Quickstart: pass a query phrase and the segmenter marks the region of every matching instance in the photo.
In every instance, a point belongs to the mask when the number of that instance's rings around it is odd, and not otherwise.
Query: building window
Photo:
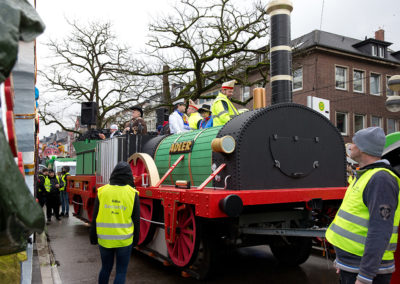
[[[380,117],[375,116],[371,116],[371,126],[374,127],[382,127],[382,122]]]
[[[371,73],[370,80],[370,94],[376,95],[380,95],[380,75],[378,74]]]
[[[384,58],[384,48],[383,47],[379,47],[379,57]]]
[[[258,55],[258,62],[264,62],[265,60],[265,53],[262,53]]]
[[[345,90],[347,90],[347,86],[346,82],[347,76],[347,68],[341,67],[336,66],[335,77],[335,83],[336,89]]]
[[[243,86],[242,89],[242,101],[243,101],[247,100],[250,96],[250,87],[248,86]]]
[[[303,68],[302,67],[295,69],[293,72],[293,91],[301,90],[303,86]]]
[[[354,70],[353,73],[353,91],[356,92],[360,93],[364,93],[364,86],[365,72],[363,71],[358,70]]]
[[[392,76],[387,76],[386,79],[386,96],[392,96],[394,95],[394,91],[389,88],[388,85],[389,80],[391,77]]]
[[[396,120],[394,119],[387,119],[387,134],[391,134],[392,133],[397,132],[397,127]]]
[[[337,112],[336,115],[336,126],[341,133],[343,135],[347,135],[347,113],[343,113]]]
[[[354,132],[356,132],[364,128],[365,128],[365,117],[366,116],[362,115],[355,114],[354,117]]]
[[[373,56],[377,56],[377,49],[375,45],[372,45],[372,54]]]

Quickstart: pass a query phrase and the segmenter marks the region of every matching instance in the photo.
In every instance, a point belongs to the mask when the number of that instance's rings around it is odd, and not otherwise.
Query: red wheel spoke
[[[182,205],[178,207],[177,220],[177,225],[176,238],[174,244],[168,243],[167,244],[169,255],[171,259],[177,266],[182,267],[188,265],[193,255],[196,248],[196,225],[194,215],[191,207]]]
[[[181,232],[187,235],[193,236],[194,234],[193,230],[188,229],[185,229],[181,230]]]
[[[186,228],[191,221],[192,223],[192,219],[190,218],[188,218],[183,224],[181,227],[184,228]]]
[[[186,246],[185,245],[186,249],[190,248],[193,244],[192,239],[187,236],[183,235],[182,238]]]

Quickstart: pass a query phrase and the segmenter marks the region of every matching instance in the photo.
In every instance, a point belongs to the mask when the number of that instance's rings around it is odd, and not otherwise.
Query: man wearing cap
[[[189,105],[187,111],[188,117],[189,127],[194,130],[194,129],[198,129],[198,124],[202,117],[198,111],[198,107],[196,106],[192,100],[189,100]]]
[[[387,160],[381,158],[386,139],[382,127],[370,127],[359,131],[353,136],[353,143],[350,147],[350,158],[358,162],[360,167],[355,178],[349,186],[338,212],[326,233],[327,240],[334,246],[336,254],[335,266],[340,273],[341,283],[390,283],[392,274],[395,269],[394,254],[396,248],[398,227],[400,219],[399,192],[400,178],[398,173],[392,168]]]
[[[186,107],[184,100],[185,99],[180,99],[175,102],[174,106],[174,110],[169,117],[169,122],[170,132],[173,134],[189,131],[191,130],[189,125],[188,118],[185,113]]]
[[[118,136],[122,134],[118,129],[118,126],[116,124],[112,124],[110,127],[110,138],[113,138],[114,136]]]
[[[201,108],[198,110],[201,115],[204,118],[200,121],[199,128],[199,129],[203,129],[213,127],[213,119],[211,115],[210,105],[206,104],[203,104]]]
[[[147,127],[146,123],[143,118],[143,111],[141,107],[137,106],[134,106],[130,108],[132,111],[132,119],[125,124],[124,135],[125,133],[136,134],[143,134],[141,135],[147,134]]]
[[[231,80],[233,81],[226,82],[222,84],[221,91],[216,98],[212,106],[213,122],[214,126],[225,125],[229,120],[235,116],[239,115],[239,113],[235,107],[230,100],[233,95],[234,87],[236,80]]]

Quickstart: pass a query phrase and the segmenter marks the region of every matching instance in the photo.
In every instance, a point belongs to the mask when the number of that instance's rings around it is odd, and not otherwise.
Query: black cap
[[[141,113],[141,117],[143,117],[143,111],[141,107],[139,106],[134,106],[130,107],[130,110],[137,110]]]
[[[207,104],[203,104],[201,108],[198,109],[198,111],[199,113],[204,112],[210,112],[211,114],[211,106]]]

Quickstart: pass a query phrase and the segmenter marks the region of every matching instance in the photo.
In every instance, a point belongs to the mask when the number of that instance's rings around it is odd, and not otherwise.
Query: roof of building
[[[387,54],[385,58],[378,57],[368,53],[362,50],[357,48],[365,44],[372,43],[377,43],[381,45],[386,47],[392,44],[391,43],[370,38],[369,39],[361,40],[356,39],[336,34],[319,30],[315,30],[313,31],[293,40],[292,41],[292,47],[294,52],[297,50],[303,50],[315,46],[319,46],[338,50],[358,55],[375,59],[387,61],[395,63],[400,64],[400,60],[392,55],[398,54],[398,51],[394,52],[389,49],[387,50]]]

